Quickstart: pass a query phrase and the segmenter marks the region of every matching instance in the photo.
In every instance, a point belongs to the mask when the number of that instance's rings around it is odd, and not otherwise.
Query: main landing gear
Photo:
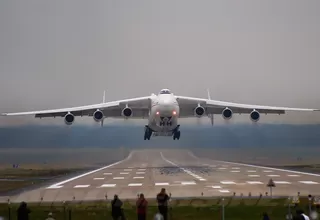
[[[150,140],[150,139],[152,135],[152,131],[146,124],[145,129],[144,140]]]
[[[173,140],[177,140],[175,139],[179,140],[180,138],[181,132],[179,130],[180,125],[178,125],[176,129],[173,130]]]

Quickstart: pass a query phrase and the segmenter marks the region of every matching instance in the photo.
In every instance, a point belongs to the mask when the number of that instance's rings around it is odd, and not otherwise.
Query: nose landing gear
[[[152,131],[146,124],[145,129],[144,140],[150,140],[150,139],[152,135]]]
[[[179,124],[176,128],[176,129],[173,130],[173,140],[177,140],[175,139],[179,140],[180,138],[181,133],[179,129],[180,125]]]

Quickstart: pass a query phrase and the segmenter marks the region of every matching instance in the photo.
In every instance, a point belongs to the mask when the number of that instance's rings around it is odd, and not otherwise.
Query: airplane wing
[[[8,116],[14,116],[33,115],[37,118],[54,117],[62,117],[66,116],[66,114],[70,113],[75,116],[93,116],[94,112],[98,110],[102,112],[105,117],[117,118],[118,117],[123,117],[122,112],[125,107],[129,107],[132,111],[132,117],[137,118],[143,118],[148,116],[149,112],[150,103],[151,96],[145,96],[147,97],[142,97],[130,99],[108,102],[92,105],[83,106],[59,109],[50,110],[34,111],[27,112],[9,113],[4,113],[1,115]]]
[[[195,110],[198,105],[204,108],[207,115],[222,114],[225,109],[228,109],[232,111],[231,113],[244,114],[251,114],[254,110],[259,113],[268,114],[283,114],[289,111],[303,111],[305,112],[320,111],[319,109],[297,108],[279,107],[271,106],[253,105],[228,102],[214,100],[189,97],[181,96],[175,96],[178,102],[180,107],[180,117],[191,117],[195,116]]]

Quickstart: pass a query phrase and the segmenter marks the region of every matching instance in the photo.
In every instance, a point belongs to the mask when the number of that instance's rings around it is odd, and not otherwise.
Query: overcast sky
[[[210,88],[212,98],[221,100],[247,103],[294,107],[320,108],[320,12],[320,1],[314,0],[303,1],[299,0],[232,1],[224,0],[217,1],[171,0],[154,1],[150,0],[121,1],[111,0],[92,1],[72,0],[45,1],[41,0],[11,0],[0,2],[0,112],[11,112],[48,109],[90,104],[101,102],[103,89],[107,90],[107,100],[112,100],[147,95],[158,92],[162,88],[170,88],[174,94],[199,97],[206,97],[206,88]],[[299,114],[275,117],[281,121],[288,120],[301,123],[316,121],[320,122],[320,114]],[[15,123],[18,119],[2,120],[0,124]],[[30,121],[19,117],[19,122]],[[274,117],[267,118],[272,121]]]

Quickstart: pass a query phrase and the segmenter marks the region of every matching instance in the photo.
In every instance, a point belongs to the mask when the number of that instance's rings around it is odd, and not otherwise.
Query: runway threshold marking
[[[99,187],[100,188],[113,187],[117,186],[115,185],[117,184],[104,184]]]
[[[307,184],[320,184],[318,182],[310,181],[299,181],[300,183]]]
[[[155,186],[165,186],[166,184],[166,186],[170,184],[166,182],[167,183],[155,183]]]
[[[72,188],[86,188],[90,186],[91,185],[77,185]]]
[[[127,185],[129,186],[142,186],[142,183],[131,183],[129,184]]]
[[[168,163],[179,168],[180,169],[191,176],[194,176],[192,177],[196,178],[201,181],[205,181],[207,180],[202,177],[192,172],[191,171],[181,167],[169,160],[164,157],[162,152],[160,152],[161,158]]]
[[[133,179],[144,179],[144,176],[135,176],[137,177],[133,177]]]
[[[268,167],[264,166],[253,165],[249,164],[240,163],[225,161],[215,160],[211,160],[213,161],[221,163],[231,164],[236,165],[244,166],[256,168],[261,168],[261,169],[277,171],[288,172],[290,173],[301,174],[313,176],[320,177],[320,174],[310,173],[298,171],[284,169]],[[188,154],[198,160],[201,159],[197,157],[189,151]],[[269,172],[271,171],[267,171]]]
[[[128,157],[115,163],[111,164],[107,166],[105,166],[101,168],[88,172],[74,177],[63,181],[61,182],[56,183],[48,187],[50,187],[59,186],[72,181],[83,177],[100,171],[113,166],[121,163],[131,158],[133,154],[133,152],[131,152],[128,156]]]

